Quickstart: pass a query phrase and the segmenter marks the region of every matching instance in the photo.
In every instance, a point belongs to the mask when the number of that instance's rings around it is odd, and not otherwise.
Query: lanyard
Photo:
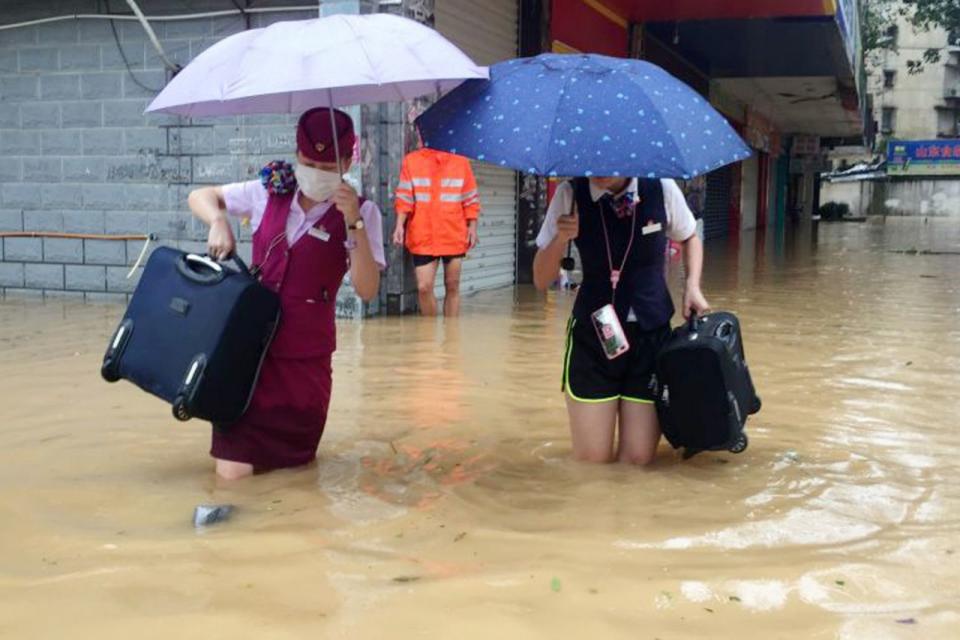
[[[631,250],[635,235],[635,230],[637,214],[636,210],[630,215],[632,216],[630,237],[619,269],[613,269],[612,252],[603,207],[601,203],[600,212],[601,222],[604,236],[610,274],[610,279],[612,287],[612,302],[615,301],[616,290],[618,285],[621,273],[625,266]]]
[[[251,273],[255,276],[257,276],[267,262],[274,248],[282,242],[286,240],[286,232],[285,230],[275,236],[268,246],[263,259],[259,265],[254,265],[253,269],[251,269]]]

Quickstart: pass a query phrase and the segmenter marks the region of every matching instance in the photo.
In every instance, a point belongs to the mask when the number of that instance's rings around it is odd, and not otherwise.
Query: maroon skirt
[[[325,426],[332,388],[331,355],[308,358],[281,358],[268,353],[262,366],[256,388],[247,411],[238,422],[224,427],[213,426],[211,454],[214,458],[252,464],[257,472],[304,465],[313,461]]]

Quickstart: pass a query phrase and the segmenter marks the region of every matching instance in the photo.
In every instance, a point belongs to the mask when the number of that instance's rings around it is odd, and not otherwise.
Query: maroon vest
[[[345,246],[346,230],[343,214],[332,206],[313,227],[330,235],[325,241],[307,233],[290,246],[286,236],[286,225],[295,194],[270,195],[261,223],[253,236],[253,263],[259,267],[259,275],[261,283],[279,293],[281,301],[280,322],[269,351],[277,357],[302,358],[330,355],[336,348],[335,306],[338,290],[349,267],[349,254]]]

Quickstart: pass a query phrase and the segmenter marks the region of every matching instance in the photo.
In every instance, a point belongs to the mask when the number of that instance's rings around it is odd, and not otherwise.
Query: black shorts
[[[572,400],[584,402],[601,402],[621,399],[641,403],[653,403],[655,396],[655,375],[656,357],[671,331],[669,324],[651,331],[642,331],[636,323],[624,323],[623,328],[630,345],[630,350],[611,361],[606,357],[592,323],[583,323],[571,318],[568,328],[563,377],[563,388]]]
[[[444,264],[445,265],[449,264],[451,260],[464,258],[465,254],[442,256],[436,256],[412,254],[413,260],[415,267],[419,267],[428,265],[442,259]]]

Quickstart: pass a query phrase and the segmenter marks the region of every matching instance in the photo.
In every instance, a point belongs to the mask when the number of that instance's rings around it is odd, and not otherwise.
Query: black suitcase
[[[195,417],[224,425],[237,421],[246,409],[254,388],[262,360],[279,320],[280,306],[278,295],[260,284],[238,257],[221,264],[207,257],[160,246],[151,255],[122,320],[107,348],[101,370],[102,377],[109,382],[125,379],[172,404],[173,415],[180,421]]]
[[[689,322],[675,329],[657,357],[657,411],[663,434],[674,449],[683,447],[685,459],[706,450],[727,450],[738,454],[747,448],[748,439],[743,430],[748,415],[760,411],[761,402],[755,391],[745,359],[739,321],[733,313],[715,312],[698,318],[694,315]]]

